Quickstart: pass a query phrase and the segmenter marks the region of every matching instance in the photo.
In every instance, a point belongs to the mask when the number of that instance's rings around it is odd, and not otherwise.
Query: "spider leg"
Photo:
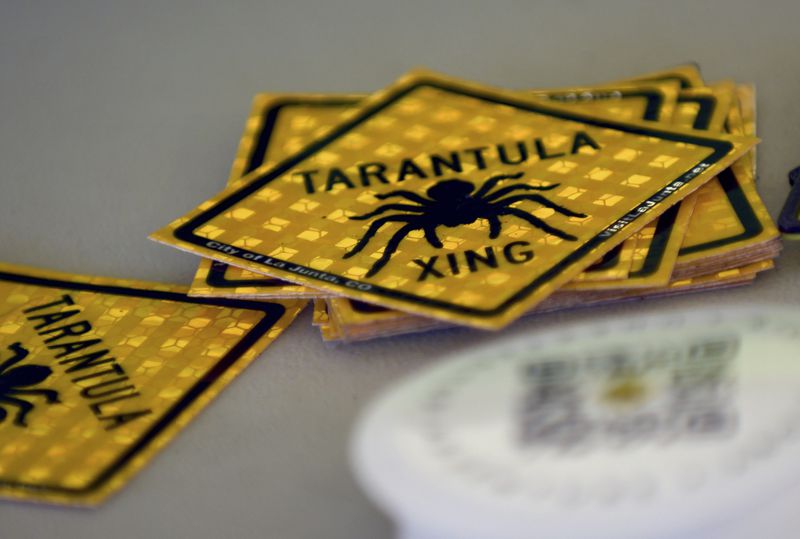
[[[402,211],[424,212],[426,210],[421,207],[408,204],[385,204],[370,212],[359,216],[351,216],[350,219],[355,220],[365,220],[385,212],[393,210]]]
[[[56,403],[60,402],[57,391],[46,389],[11,389],[7,390],[7,394],[20,395],[39,395],[44,396],[48,403]]]
[[[381,257],[375,262],[366,275],[366,277],[370,277],[374,275],[384,267],[388,262],[397,249],[402,240],[406,237],[409,232],[421,228],[413,223],[410,223],[405,225],[394,234],[387,244]]]
[[[492,203],[502,206],[509,206],[517,202],[527,200],[537,202],[542,205],[552,209],[557,212],[570,217],[586,217],[586,215],[581,213],[575,212],[557,204],[540,195],[518,195],[495,201]]]
[[[553,184],[546,186],[532,186],[525,184],[518,184],[516,185],[508,186],[498,190],[495,192],[490,194],[483,199],[487,201],[494,201],[501,197],[511,193],[512,192],[517,190],[536,191],[549,191],[559,186],[561,184]]]
[[[520,172],[515,174],[505,175],[496,175],[491,177],[484,182],[478,190],[473,196],[477,198],[481,197],[487,193],[493,188],[501,181],[508,179],[518,179],[522,177],[524,173]]]
[[[436,233],[436,225],[427,225],[423,228],[425,235],[426,239],[430,245],[436,248],[440,248],[443,246],[441,242]]]
[[[428,199],[417,193],[405,190],[396,190],[388,193],[376,194],[375,197],[381,200],[384,200],[393,197],[400,197],[424,205],[429,205],[433,203],[433,201]]]
[[[514,208],[504,208],[499,211],[497,215],[512,215],[528,222],[534,226],[552,235],[566,240],[573,241],[577,239],[576,237],[553,227],[549,225],[542,220],[521,210]]]
[[[19,341],[8,346],[9,349],[13,351],[15,355],[9,359],[0,364],[0,373],[4,372],[9,368],[23,360],[29,354],[28,350],[23,347]]]
[[[363,250],[371,239],[379,230],[385,224],[392,222],[411,222],[413,216],[392,215],[378,219],[372,222],[364,235],[354,247],[343,256],[345,259],[353,256]]]
[[[492,216],[488,217],[490,228],[490,233],[489,235],[490,239],[496,239],[499,235],[501,231],[501,223],[499,218],[496,214]]]
[[[19,426],[27,426],[25,418],[28,413],[34,409],[33,405],[21,399],[19,399],[6,395],[0,395],[0,403],[12,404],[20,408],[19,409],[15,418],[14,423]]]

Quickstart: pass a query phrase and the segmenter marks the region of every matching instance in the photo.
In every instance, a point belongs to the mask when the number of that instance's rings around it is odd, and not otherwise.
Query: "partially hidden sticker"
[[[303,306],[303,301],[258,302],[226,299],[203,299],[187,297],[185,288],[115,279],[75,276],[0,263],[0,485],[0,495],[21,500],[95,506],[127,482],[291,322]]]
[[[241,185],[243,178],[258,168],[271,167],[293,154],[340,123],[363,96],[350,95],[290,94],[263,94],[255,95],[252,105],[227,182],[228,186]],[[246,269],[202,258],[188,293],[194,296],[260,298],[314,297],[323,295],[317,290],[253,272]],[[279,225],[282,221],[275,219],[272,224]]]
[[[386,309],[347,298],[330,298],[325,301],[325,320],[318,324],[323,338],[330,341],[359,341],[401,334],[420,332],[443,328],[448,325],[435,320]],[[582,292],[558,291],[540,304],[530,315],[561,310],[609,304],[637,299],[655,298],[708,290],[716,290],[750,284],[758,273],[774,268],[772,261],[762,261],[740,267],[691,278],[672,281],[668,286],[641,290],[609,290],[593,294]]]
[[[776,256],[780,249],[779,233],[756,189],[754,171],[755,153],[753,149],[731,167],[724,171],[693,195],[697,200],[697,205],[690,222],[679,254],[677,271],[679,275],[691,275],[693,271],[707,271],[707,265],[718,265],[715,261],[734,258],[735,253],[764,251],[762,257],[769,258]],[[714,118],[713,123],[733,134],[744,134],[754,126],[745,124],[740,99],[745,99],[744,106],[752,123],[752,104],[747,103],[747,90],[743,96],[731,85],[716,85],[704,94],[697,93],[679,98],[679,109],[682,102],[696,102],[705,116]]]
[[[645,288],[668,285],[688,230],[697,200],[712,188],[711,184],[717,182],[716,177],[679,204],[672,207],[656,220],[646,225],[635,237],[639,237],[639,243],[634,250],[630,271],[625,281],[610,281],[602,283],[595,283],[588,289],[597,290],[602,289]],[[683,89],[679,94],[672,123],[673,125],[718,133],[723,131],[726,118],[726,111],[730,109],[734,88],[732,83],[723,82],[708,87]],[[567,288],[575,290],[587,289],[584,283],[568,283]]]

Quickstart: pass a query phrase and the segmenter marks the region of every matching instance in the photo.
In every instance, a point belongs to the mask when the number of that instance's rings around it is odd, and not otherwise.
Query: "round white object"
[[[458,354],[408,378],[373,402],[354,429],[352,463],[362,488],[398,523],[400,536],[409,539],[482,539],[676,537],[703,533],[777,496],[800,477],[800,329],[795,311],[763,307],[726,313],[708,310],[676,315],[659,315],[580,326],[543,335],[523,336]]]

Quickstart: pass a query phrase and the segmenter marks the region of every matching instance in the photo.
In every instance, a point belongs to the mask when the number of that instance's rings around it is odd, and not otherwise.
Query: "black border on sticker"
[[[264,312],[264,317],[211,368],[205,374],[181,399],[161,416],[149,430],[108,467],[100,472],[85,488],[71,488],[54,485],[34,485],[0,479],[0,487],[24,490],[31,492],[48,492],[60,494],[87,495],[100,488],[127,465],[136,455],[144,449],[166,428],[170,425],[232,366],[261,338],[277,323],[286,311],[285,307],[276,303],[224,298],[207,298],[193,297],[182,293],[113,285],[101,285],[42,277],[0,270],[0,281],[65,290],[96,292],[104,294],[179,302]]]
[[[681,248],[678,256],[685,256],[728,245],[755,237],[763,231],[763,225],[755,213],[731,167],[729,167],[716,176],[736,216],[743,228],[741,233],[731,236],[687,247]],[[679,102],[692,101],[700,102],[700,115],[706,108],[707,122],[711,120],[717,103],[716,98],[708,96],[679,97]],[[726,116],[725,129],[729,130]],[[713,104],[709,104],[709,99],[713,99]]]
[[[391,311],[391,310],[381,306],[371,304],[357,300],[347,298],[351,308],[356,312],[363,314],[372,314]]]
[[[658,217],[656,227],[650,244],[642,266],[639,270],[630,272],[628,278],[639,278],[648,276],[656,272],[659,268],[676,220],[681,204],[682,203],[678,203],[668,209]]]
[[[629,79],[633,82],[678,82],[681,89],[690,89],[695,87],[688,78],[681,74],[677,73],[668,73],[670,74],[659,75],[651,77],[646,76],[641,78]]]
[[[608,252],[598,261],[584,270],[584,272],[591,273],[607,270],[612,268],[618,264],[623,246],[623,244],[619,244]]]
[[[250,280],[244,279],[230,279],[225,276],[231,265],[217,261],[211,261],[211,265],[205,279],[206,284],[215,288],[233,288],[250,286],[267,287],[276,287],[285,286],[291,283],[275,278],[258,278]]]
[[[740,233],[726,238],[722,238],[704,243],[682,248],[679,252],[679,257],[720,247],[755,237],[763,231],[763,226],[755,213],[730,166],[718,175],[717,178],[727,197],[737,217],[744,230]]]
[[[298,106],[335,107],[355,106],[359,99],[331,97],[323,100],[318,99],[286,98],[277,100],[263,111],[263,120],[255,142],[252,146],[248,160],[241,176],[245,176],[264,164],[271,139],[280,114],[288,107]],[[553,101],[561,103],[588,102],[601,100],[624,99],[643,97],[646,101],[645,111],[641,119],[651,121],[659,121],[664,98],[660,92],[649,90],[617,89],[611,88],[594,91],[590,90],[579,92],[580,96],[602,94],[588,99],[581,97],[574,100],[562,99],[577,93],[569,91],[546,91],[533,94],[543,96]],[[264,287],[275,287],[286,286],[288,282],[275,278],[231,279],[226,276],[230,265],[223,262],[213,261],[205,279],[206,284],[215,288]],[[597,272],[612,268],[619,263],[622,249],[622,243],[607,253],[595,264],[584,270],[588,272]]]
[[[372,103],[335,129],[234,192],[178,227],[173,234],[178,240],[208,249],[209,239],[193,234],[195,230],[276,179],[310,156],[321,150],[351,130],[416,90],[427,87],[525,111],[599,127],[613,129],[637,135],[659,138],[708,148],[713,151],[708,157],[682,173],[667,186],[689,183],[700,173],[726,156],[734,148],[731,142],[711,138],[664,131],[655,126],[638,126],[569,111],[551,109],[544,104],[497,95],[474,88],[465,88],[452,83],[421,77],[413,82],[402,85],[389,92],[379,101]],[[336,275],[325,273],[319,280],[342,288],[360,290],[383,297],[437,308],[456,313],[478,317],[491,317],[503,312],[555,278],[563,269],[580,260],[609,239],[624,227],[647,213],[647,208],[671,196],[672,192],[660,191],[630,210],[608,228],[602,231],[497,306],[489,309],[479,309],[419,296]],[[297,274],[313,279],[317,270],[275,258],[267,258],[297,268]],[[246,261],[263,254],[213,241],[218,245],[238,250],[236,256]],[[270,267],[269,262],[261,262],[263,266]]]
[[[595,90],[589,89],[580,92],[555,90],[533,91],[530,95],[540,96],[556,103],[563,104],[576,104],[609,100],[642,97],[646,99],[645,111],[641,119],[651,121],[659,121],[663,100],[663,94],[657,91],[640,89],[616,89],[609,87],[608,89],[600,88]],[[572,95],[589,96],[589,98],[579,97],[571,100]]]
[[[286,98],[278,100],[271,106],[264,110],[263,121],[255,142],[252,146],[246,165],[241,176],[245,176],[261,166],[265,162],[269,144],[280,114],[285,108],[295,106],[343,107],[352,106],[358,103],[358,99],[340,98],[333,97],[323,100],[315,100],[296,98]],[[206,285],[216,288],[261,287],[279,287],[293,284],[276,278],[230,279],[226,275],[230,265],[223,262],[213,261],[205,279]]]
[[[678,95],[678,103],[683,103],[694,102],[698,104],[699,108],[692,125],[692,129],[704,130],[708,130],[715,111],[718,104],[717,98],[713,95],[699,96]]]
[[[656,272],[659,268],[682,203],[678,203],[666,211],[658,218],[655,232],[643,264],[639,270],[630,273],[628,277],[637,278],[646,277]],[[678,96],[678,103],[696,102],[700,105],[692,127],[698,130],[708,130],[717,104],[717,99],[713,96]]]
[[[616,90],[611,89],[607,92],[615,92],[619,93],[621,97],[644,97],[647,101],[644,114],[641,119],[651,121],[658,121],[663,103],[663,94],[656,92],[641,90],[634,91]],[[619,244],[607,253],[597,262],[583,271],[590,273],[608,270],[619,264],[622,250],[624,244]],[[542,94],[549,96],[551,100],[558,102],[573,102],[559,99],[558,96],[572,95],[575,92],[554,92]],[[612,100],[614,96],[606,98]],[[592,94],[591,90],[585,93]],[[576,102],[582,102],[579,98]],[[585,94],[581,91],[581,95]]]

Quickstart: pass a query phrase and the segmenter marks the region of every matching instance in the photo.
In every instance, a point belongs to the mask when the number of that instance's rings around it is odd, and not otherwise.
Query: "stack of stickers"
[[[457,324],[494,330],[528,314],[735,286],[751,283],[759,272],[772,268],[780,249],[779,235],[756,190],[754,87],[726,82],[706,85],[695,66],[683,66],[617,83],[562,89],[503,90],[416,70],[374,95],[257,95],[226,190],[153,235],[153,239],[204,257],[189,294],[253,299],[315,298],[314,322],[327,340],[360,340]]]

